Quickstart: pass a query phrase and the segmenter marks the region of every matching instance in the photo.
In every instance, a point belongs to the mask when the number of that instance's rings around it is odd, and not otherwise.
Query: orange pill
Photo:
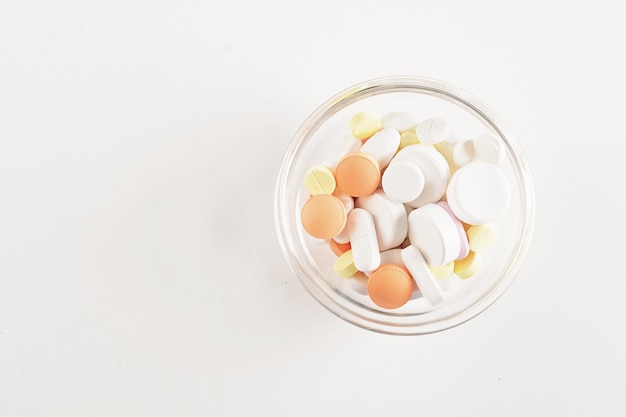
[[[347,219],[347,213],[344,204],[336,196],[325,194],[311,196],[305,203],[301,212],[301,220],[304,228],[311,236],[321,239],[329,239],[337,235],[344,229]]]
[[[351,245],[349,242],[344,244],[339,243],[337,242],[333,239],[329,240],[329,245],[332,251],[336,256],[340,256],[347,251],[351,249]]]
[[[374,303],[383,308],[392,309],[403,306],[411,297],[413,290],[413,282],[407,269],[401,266],[394,264],[383,264],[369,276],[367,289],[370,297]]]
[[[374,157],[366,153],[357,152],[345,156],[338,164],[335,171],[337,186],[345,193],[354,197],[360,197],[368,195],[374,192],[380,183],[381,175],[379,164]]]

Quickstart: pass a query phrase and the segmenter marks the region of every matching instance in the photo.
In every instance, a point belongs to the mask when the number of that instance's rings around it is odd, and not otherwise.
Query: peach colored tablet
[[[335,236],[341,232],[346,224],[347,218],[346,209],[343,203],[336,196],[325,194],[311,196],[305,203],[301,212],[301,219],[304,229],[312,236],[319,239],[329,239]]]

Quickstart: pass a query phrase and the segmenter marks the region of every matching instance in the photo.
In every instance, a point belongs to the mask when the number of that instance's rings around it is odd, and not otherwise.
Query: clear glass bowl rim
[[[373,79],[352,86],[338,93],[319,106],[304,122],[295,134],[284,156],[276,183],[274,201],[274,212],[276,229],[281,249],[292,270],[312,296],[326,308],[339,317],[362,328],[386,334],[401,335],[411,335],[426,334],[445,330],[463,323],[475,317],[494,303],[509,287],[517,275],[527,253],[534,229],[535,213],[535,196],[532,176],[524,153],[518,141],[509,127],[495,112],[477,98],[463,89],[442,81],[423,77],[409,76],[393,76]],[[491,287],[476,301],[457,313],[435,321],[407,323],[394,320],[392,315],[374,319],[370,314],[362,314],[357,306],[346,303],[345,299],[335,292],[320,278],[308,271],[303,261],[299,259],[295,249],[297,242],[294,238],[285,214],[290,208],[286,196],[291,172],[300,149],[322,124],[336,112],[363,98],[391,92],[412,92],[434,96],[461,106],[492,126],[508,147],[512,156],[511,162],[520,182],[522,233],[519,237],[515,252],[511,262]]]

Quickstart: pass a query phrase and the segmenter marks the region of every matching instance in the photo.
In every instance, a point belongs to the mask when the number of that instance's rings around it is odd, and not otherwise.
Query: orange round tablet
[[[393,264],[384,264],[372,273],[368,281],[368,294],[374,303],[383,308],[392,309],[398,308],[404,305],[411,297],[413,290],[413,282],[408,271],[404,267]]]
[[[334,254],[337,256],[340,256],[347,251],[351,249],[351,245],[350,242],[343,244],[337,242],[333,239],[332,238],[329,242],[329,246]]]
[[[346,209],[343,203],[336,196],[325,194],[311,196],[305,203],[301,212],[301,220],[304,228],[311,236],[321,239],[329,239],[339,234],[346,225],[347,217]]]
[[[360,197],[368,195],[374,192],[380,183],[381,175],[379,164],[374,157],[366,153],[357,152],[345,156],[337,165],[335,172],[337,186],[345,193],[354,197]]]

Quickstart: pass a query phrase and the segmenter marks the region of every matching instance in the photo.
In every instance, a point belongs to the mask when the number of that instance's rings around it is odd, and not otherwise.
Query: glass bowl
[[[481,313],[506,291],[519,270],[528,248],[533,230],[535,205],[533,183],[527,162],[519,143],[500,117],[476,98],[462,89],[437,80],[415,77],[389,77],[371,80],[346,89],[328,100],[312,113],[296,133],[285,154],[277,181],[275,193],[275,221],[281,249],[292,269],[306,288],[323,306],[344,320],[366,329],[387,334],[410,335],[432,333],[458,325]],[[499,165],[509,181],[511,189],[511,202],[505,214],[492,224],[497,233],[497,242],[482,253],[484,262],[478,273],[471,278],[463,280],[455,276],[445,281],[445,303],[435,308],[422,297],[416,297],[398,309],[389,310],[376,306],[367,295],[354,290],[352,278],[342,278],[333,271],[333,264],[336,257],[326,244],[309,236],[303,229],[300,222],[300,212],[308,196],[304,184],[304,177],[309,168],[324,161],[336,148],[337,139],[350,133],[348,123],[352,115],[365,110],[375,112],[379,117],[391,112],[404,111],[412,113],[420,120],[432,117],[442,117],[448,122],[454,135],[461,138],[470,138],[489,132],[504,144],[505,158]]]

